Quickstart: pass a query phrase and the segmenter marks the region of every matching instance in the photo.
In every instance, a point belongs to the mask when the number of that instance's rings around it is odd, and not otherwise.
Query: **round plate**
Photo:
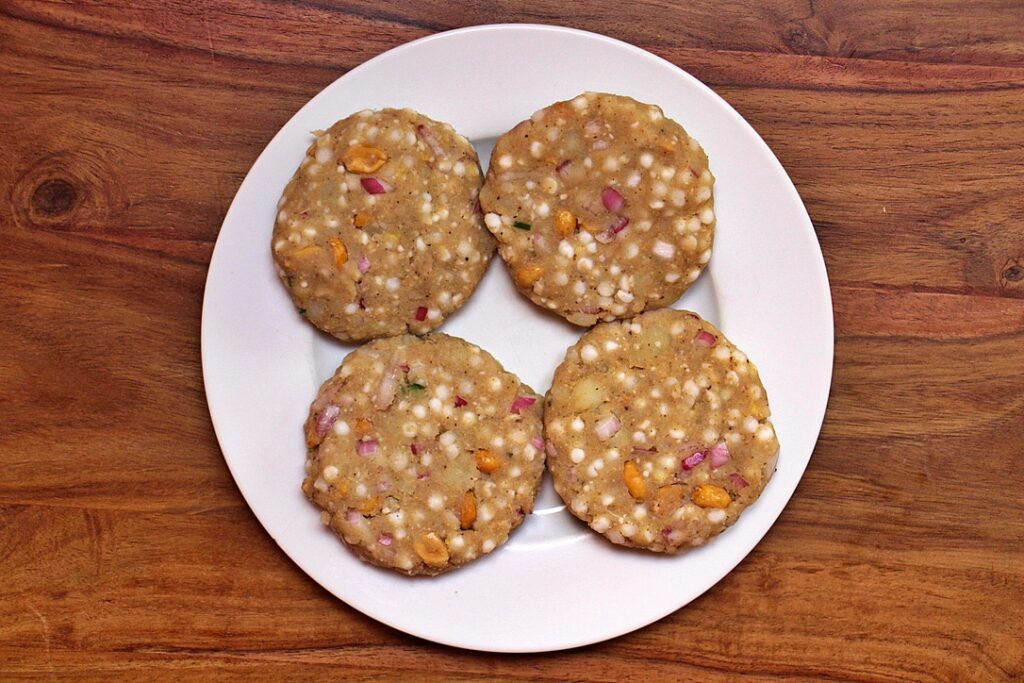
[[[599,35],[552,26],[496,25],[458,30],[421,39],[378,56],[337,80],[306,104],[271,141],[244,180],[226,216],[210,266],[202,320],[202,357],[209,408],[224,456],[245,499],[268,532],[295,563],[331,593],[375,619],[422,638],[466,648],[511,652],[549,651],[593,643],[638,629],[689,603],[717,582],[745,557],[773,524],[798,484],[818,436],[830,386],[833,348],[831,299],[822,255],[806,210],[782,166],[754,130],[719,96],[677,67],[639,48]],[[311,132],[363,108],[408,107],[453,126],[476,144],[485,169],[494,139],[539,108],[587,90],[614,92],[659,105],[703,145],[716,178],[717,237],[710,267],[675,306],[695,310],[717,325],[759,365],[782,447],[776,476],[736,525],[705,546],[675,558],[617,548],[568,514],[547,478],[533,514],[503,547],[463,568],[436,578],[412,579],[362,563],[319,523],[319,512],[300,492],[305,456],[302,424],[318,387],[352,348],[319,333],[298,315],[274,271],[269,247],[277,200],[308,146]],[[468,304],[441,329],[480,345],[539,392],[547,390],[555,367],[583,331],[543,312],[517,293],[499,259]]]

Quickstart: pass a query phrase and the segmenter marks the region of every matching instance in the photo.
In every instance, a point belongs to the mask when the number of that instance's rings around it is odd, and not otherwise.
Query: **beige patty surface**
[[[745,508],[755,501],[773,473],[779,445],[770,421],[767,397],[754,364],[709,323],[686,311],[663,310],[650,312],[629,321],[598,324],[567,351],[546,400],[545,432],[548,443],[548,463],[556,489],[573,514],[615,543],[671,554],[701,544],[734,523]]]
[[[710,259],[715,221],[712,192],[714,180],[704,152],[679,124],[665,117],[660,108],[620,96],[590,92],[541,110],[497,140],[480,198],[486,226],[498,239],[500,252],[518,288],[538,305],[556,312],[577,325],[592,326],[596,321],[630,317],[644,310],[668,306],[698,277]]]
[[[280,199],[273,237],[273,253],[280,275],[301,314],[319,328],[345,341],[357,341],[409,332],[421,334],[438,327],[446,317],[465,303],[482,277],[494,250],[494,241],[482,225],[476,205],[481,176],[477,155],[469,142],[450,127],[408,109],[359,112],[320,132]]]
[[[364,560],[408,574],[436,574],[468,562],[499,547],[531,511],[544,468],[541,413],[542,400],[486,352],[462,339],[436,333],[420,338],[408,335],[370,342],[348,355],[332,379],[322,386],[305,426],[309,450],[303,492],[324,510],[322,520]]]

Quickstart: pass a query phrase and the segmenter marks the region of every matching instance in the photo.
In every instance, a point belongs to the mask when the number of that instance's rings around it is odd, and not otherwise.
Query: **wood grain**
[[[204,679],[489,680],[746,680],[979,681],[1024,679],[1024,126],[1024,6],[1015,1],[695,3],[597,1],[575,9],[563,2],[155,2],[50,3],[9,0],[0,4],[0,286],[2,290],[0,396],[0,680]],[[685,68],[720,92],[758,129],[790,172],[813,217],[832,281],[837,336],[834,385],[822,435],[804,480],[778,523],[745,562],[698,601],[646,629],[601,645],[548,655],[493,656],[432,645],[384,627],[331,598],[286,559],[252,516],[228,476],[206,412],[197,344],[205,272],[224,212],[247,169],[272,135],[309,97],[350,68],[393,46],[443,29],[500,21],[568,24],[631,41]]]

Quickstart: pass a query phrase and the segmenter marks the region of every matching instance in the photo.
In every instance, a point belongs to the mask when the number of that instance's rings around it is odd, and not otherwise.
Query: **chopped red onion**
[[[543,440],[541,437],[534,435],[530,440],[531,445],[539,451],[545,451],[545,445]]]
[[[373,177],[365,177],[360,179],[360,183],[365,191],[372,195],[376,195],[385,193],[391,191],[391,186],[377,178]]]
[[[608,232],[610,236],[615,236],[629,225],[630,219],[624,216],[619,216],[616,220],[609,228]]]
[[[362,439],[356,442],[356,449],[358,454],[364,456],[374,455],[378,449],[378,441],[371,439]]]
[[[410,444],[410,450],[413,455],[417,455],[418,456],[420,452],[420,445],[414,442]]]
[[[378,543],[383,546],[390,546],[392,543],[392,538],[389,534],[383,533],[378,538]]]
[[[445,151],[437,139],[429,129],[424,124],[419,124],[416,128],[417,133],[434,152],[436,156],[441,157],[446,156]]]
[[[696,467],[706,458],[706,451],[697,451],[682,460],[682,469],[686,471],[692,470]]]
[[[555,168],[556,173],[564,177],[568,171],[573,161],[566,159],[559,163]]]
[[[332,403],[323,408],[317,416],[314,428],[316,435],[321,438],[325,436],[330,428],[337,419],[340,413],[340,407]]]
[[[459,395],[455,395],[454,407],[462,407],[468,404],[468,403],[464,398]]]
[[[601,192],[601,199],[604,206],[607,210],[617,214],[624,206],[624,198],[613,186],[606,186]]]
[[[740,474],[736,473],[729,474],[729,479],[737,489],[741,489],[746,488],[749,484]]]
[[[374,407],[379,410],[386,410],[393,402],[397,392],[398,384],[396,375],[397,373],[397,367],[392,367],[386,371],[379,384],[378,389],[373,402]]]
[[[714,346],[717,340],[715,336],[706,331],[702,330],[694,338],[695,343],[709,348]]]
[[[415,314],[415,320],[421,322],[425,320],[427,316],[428,310],[426,307],[421,306],[416,309]]]
[[[365,274],[370,268],[370,262],[368,258],[364,255],[358,259],[358,268],[359,272]],[[362,303],[362,300],[359,301]],[[364,308],[366,307],[362,306]]]
[[[615,435],[620,430],[621,424],[615,415],[611,415],[599,421],[595,426],[595,429],[598,439],[604,441],[609,439]]]
[[[730,460],[730,454],[725,442],[719,442],[708,450],[709,461],[712,469],[715,469],[721,466]]]
[[[523,409],[531,406],[537,401],[536,397],[522,396],[517,396],[512,403],[509,411],[514,414],[520,414]]]
[[[346,520],[352,523],[355,523],[363,520],[363,519],[359,512],[353,509],[349,509],[346,514]]]

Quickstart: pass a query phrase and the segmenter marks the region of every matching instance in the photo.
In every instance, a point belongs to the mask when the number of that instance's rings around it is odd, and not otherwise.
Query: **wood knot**
[[[56,218],[73,210],[78,200],[78,194],[73,185],[63,179],[57,178],[46,180],[37,186],[32,194],[31,201],[32,210],[39,215],[51,218]]]
[[[1020,289],[1024,290],[1024,255],[1015,259],[1008,260],[1001,270],[999,280],[1002,287],[1008,289]]]
[[[22,229],[53,230],[64,232],[84,232],[106,227],[115,213],[123,209],[126,203],[123,193],[123,186],[114,180],[116,176],[106,158],[92,150],[82,149],[75,152],[57,151],[40,156],[22,170],[13,188],[11,195],[14,220]]]

